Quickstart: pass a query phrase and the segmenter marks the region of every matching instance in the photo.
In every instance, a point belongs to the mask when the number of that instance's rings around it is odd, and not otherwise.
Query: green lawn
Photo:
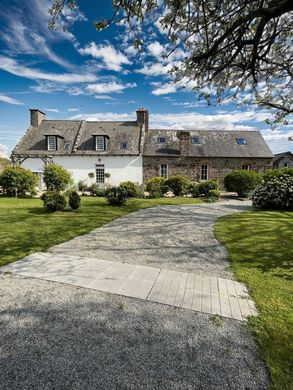
[[[220,218],[215,225],[216,236],[228,249],[233,270],[239,280],[247,285],[260,313],[259,317],[249,319],[248,326],[255,334],[266,362],[271,374],[274,389],[293,389],[293,271],[293,212],[251,212],[232,215]]]
[[[0,266],[16,260],[36,251],[45,251],[50,247],[68,240],[76,236],[84,234],[117,218],[139,209],[160,205],[181,204],[192,204],[202,202],[198,199],[178,197],[174,198],[150,199],[129,199],[126,205],[120,207],[108,206],[106,200],[102,198],[83,197],[81,208],[75,212],[70,211],[55,213],[47,213],[43,207],[43,202],[39,199],[18,199],[0,198]]]

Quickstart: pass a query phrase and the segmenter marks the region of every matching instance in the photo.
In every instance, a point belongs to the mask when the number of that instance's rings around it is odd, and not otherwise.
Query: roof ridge
[[[260,130],[238,130],[232,129],[234,130],[224,129],[183,129],[165,128],[149,128],[149,131],[159,131],[157,130],[164,131],[212,131],[219,132],[224,131],[231,132],[260,132]]]

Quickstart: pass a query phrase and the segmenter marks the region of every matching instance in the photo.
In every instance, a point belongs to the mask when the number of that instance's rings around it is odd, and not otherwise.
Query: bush
[[[224,185],[227,191],[236,192],[239,197],[247,197],[249,193],[259,185],[261,181],[261,175],[254,171],[242,170],[237,170],[232,172],[225,176],[224,181]]]
[[[195,183],[192,189],[191,188],[191,193],[193,197],[209,197],[210,191],[216,190],[214,191],[219,191],[219,182],[216,180],[207,180],[196,184]]]
[[[100,196],[100,193],[101,191],[98,185],[96,184],[92,184],[92,185],[87,188],[87,189],[89,192],[91,196]]]
[[[189,179],[185,177],[180,175],[176,175],[171,177],[165,181],[164,186],[167,189],[163,192],[168,192],[166,191],[171,190],[174,194],[176,196],[180,196],[184,194],[185,194],[186,191],[188,186],[190,183]]]
[[[46,185],[48,191],[64,191],[68,185],[72,183],[71,175],[70,174],[66,169],[61,166],[60,165],[51,163],[46,166],[44,170],[44,181]]]
[[[35,187],[37,186],[38,180],[37,176],[32,171],[28,170],[18,167],[15,168],[11,167],[6,167],[0,175],[0,185],[3,189],[5,195],[10,196],[18,196],[22,197],[26,195],[26,193],[33,194],[35,193]]]
[[[79,181],[78,184],[78,190],[83,193],[87,191],[88,189],[87,185],[82,181]]]
[[[130,197],[139,197],[139,187],[134,183],[130,181],[128,181],[120,183],[120,186],[125,188],[127,191],[127,196]]]
[[[159,177],[155,177],[147,181],[146,186],[146,191],[149,192],[151,197],[155,194],[156,194],[156,197],[161,197],[165,191],[165,187],[164,187],[166,180],[165,178],[161,177],[157,176]]]
[[[265,182],[254,189],[250,196],[254,207],[258,209],[264,209],[287,210],[293,210],[293,176],[288,175],[284,175],[281,177],[275,177],[269,181]]]
[[[124,204],[127,200],[127,190],[125,187],[121,186],[116,186],[118,187],[113,186],[113,187],[108,188],[105,193],[106,198],[110,206],[111,205],[120,205]]]
[[[67,203],[66,200],[65,196],[61,194],[57,191],[46,191],[41,197],[42,201],[43,199],[45,209],[50,212],[63,211],[65,208]]]
[[[76,191],[71,191],[69,194],[69,202],[68,200],[69,205],[72,210],[77,210],[80,206],[80,201],[81,203],[80,197]]]
[[[206,196],[210,201],[214,202],[220,199],[220,194],[221,196],[220,190],[216,189],[213,189],[209,190]]]
[[[272,169],[268,170],[263,173],[262,177],[265,182],[269,181],[275,178],[279,178],[284,176],[285,175],[293,176],[293,168],[281,168],[279,169]]]

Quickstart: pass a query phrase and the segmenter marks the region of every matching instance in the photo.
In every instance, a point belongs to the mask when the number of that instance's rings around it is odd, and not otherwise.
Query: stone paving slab
[[[248,315],[257,316],[257,311],[244,285],[236,281],[217,277],[212,275],[189,273],[153,267],[136,265],[127,263],[120,263],[116,261],[107,261],[94,258],[60,255],[49,253],[35,253],[19,261],[0,268],[0,272],[8,272],[28,277],[32,277],[74,285],[125,296],[141,299],[200,312],[212,314],[243,321]]]

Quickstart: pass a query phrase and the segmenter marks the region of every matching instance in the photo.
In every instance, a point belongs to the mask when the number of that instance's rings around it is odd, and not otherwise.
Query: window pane
[[[243,164],[242,167],[243,170],[250,170],[250,165],[248,164]]]
[[[201,142],[199,137],[192,137],[191,140],[192,144],[200,144]]]
[[[96,150],[103,151],[105,150],[105,141],[104,136],[96,136]]]
[[[127,142],[122,142],[120,146],[121,149],[128,149],[128,145]]]
[[[159,143],[161,144],[166,142],[166,138],[164,137],[159,137]]]
[[[160,176],[166,178],[167,178],[168,174],[168,169],[167,164],[161,164],[160,169]]]
[[[47,139],[48,145],[48,150],[56,150],[56,137],[54,136],[48,136],[48,141]]]
[[[97,164],[96,167],[96,183],[100,184],[104,184],[105,180],[105,168],[103,164]]]
[[[207,164],[203,164],[202,166],[201,164],[201,180],[208,180],[208,166]]]
[[[246,144],[246,140],[243,138],[236,138],[237,143],[240,145],[245,145]]]

